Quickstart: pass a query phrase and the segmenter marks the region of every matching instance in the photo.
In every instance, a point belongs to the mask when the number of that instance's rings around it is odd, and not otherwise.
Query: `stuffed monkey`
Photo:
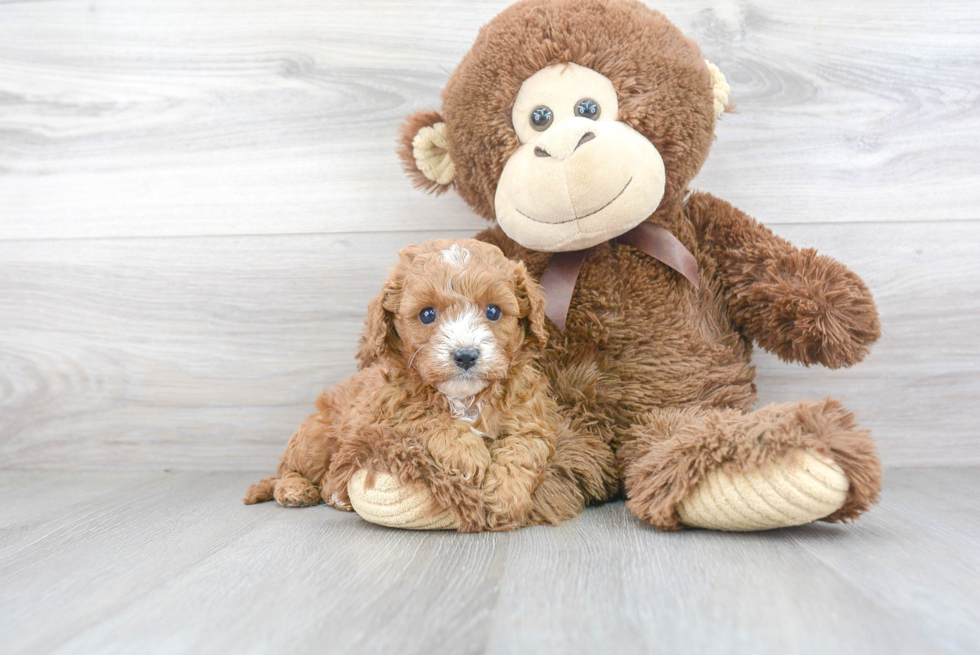
[[[481,30],[472,48],[452,73],[442,94],[442,110],[415,113],[403,125],[400,153],[417,186],[438,194],[452,188],[480,215],[496,224],[477,236],[525,263],[547,292],[550,341],[543,364],[563,413],[575,424],[534,502],[542,506],[580,507],[624,495],[630,512],[660,529],[673,530],[685,525],[724,530],[757,530],[855,518],[877,501],[882,473],[871,437],[838,400],[801,401],[752,409],[756,394],[750,356],[753,343],[788,361],[838,368],[861,362],[881,333],[875,304],[864,282],[841,263],[808,249],[798,249],[728,203],[687,187],[707,158],[718,119],[729,105],[729,87],[720,71],[663,15],[634,0],[525,0],[505,10]],[[428,489],[400,487],[384,476],[384,463],[374,462],[380,486],[349,490],[362,517],[390,525],[404,524],[405,517],[377,511],[393,497],[408,506],[421,506]]]

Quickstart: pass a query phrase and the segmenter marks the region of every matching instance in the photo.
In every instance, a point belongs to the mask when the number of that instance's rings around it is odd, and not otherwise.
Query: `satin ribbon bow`
[[[698,289],[698,264],[693,254],[672,234],[664,228],[656,224],[644,222],[615,239],[641,251],[665,264],[681,274]],[[554,253],[547,265],[540,281],[546,295],[546,316],[551,319],[560,330],[564,330],[570,303],[581,268],[590,249]]]

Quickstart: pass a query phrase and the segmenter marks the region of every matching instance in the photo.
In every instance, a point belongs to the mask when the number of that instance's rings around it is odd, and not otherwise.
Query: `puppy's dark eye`
[[[431,307],[427,307],[420,311],[419,315],[419,319],[421,323],[425,324],[429,324],[433,323],[436,319],[437,315],[435,309]]]
[[[499,307],[495,305],[490,305],[486,308],[485,313],[487,319],[494,322],[500,319],[501,315],[501,311]]]
[[[530,123],[533,129],[537,131],[544,131],[550,126],[553,120],[553,113],[551,109],[545,106],[539,106],[532,111],[530,117]]]
[[[600,116],[600,107],[595,101],[589,98],[579,100],[575,107],[575,115],[595,120]]]

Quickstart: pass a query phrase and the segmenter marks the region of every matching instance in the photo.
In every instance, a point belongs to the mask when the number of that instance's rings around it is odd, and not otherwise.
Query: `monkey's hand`
[[[721,284],[731,315],[744,334],[783,360],[837,368],[850,366],[862,360],[880,336],[880,323],[872,295],[862,279],[839,262],[812,249],[798,249],[731,205],[707,194],[695,193],[688,199],[686,211],[697,232],[699,243]]]

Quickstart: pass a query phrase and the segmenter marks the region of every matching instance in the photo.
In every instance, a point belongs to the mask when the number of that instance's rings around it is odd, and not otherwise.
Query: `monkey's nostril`
[[[586,143],[596,138],[596,136],[593,132],[589,131],[584,134],[580,139],[577,145],[576,144],[576,149]]]
[[[460,349],[453,352],[453,359],[457,366],[465,370],[471,369],[479,357],[479,351],[474,348],[467,348],[465,349]]]
[[[534,154],[538,157],[550,157],[550,154],[545,150],[539,146],[537,146],[534,150]]]

